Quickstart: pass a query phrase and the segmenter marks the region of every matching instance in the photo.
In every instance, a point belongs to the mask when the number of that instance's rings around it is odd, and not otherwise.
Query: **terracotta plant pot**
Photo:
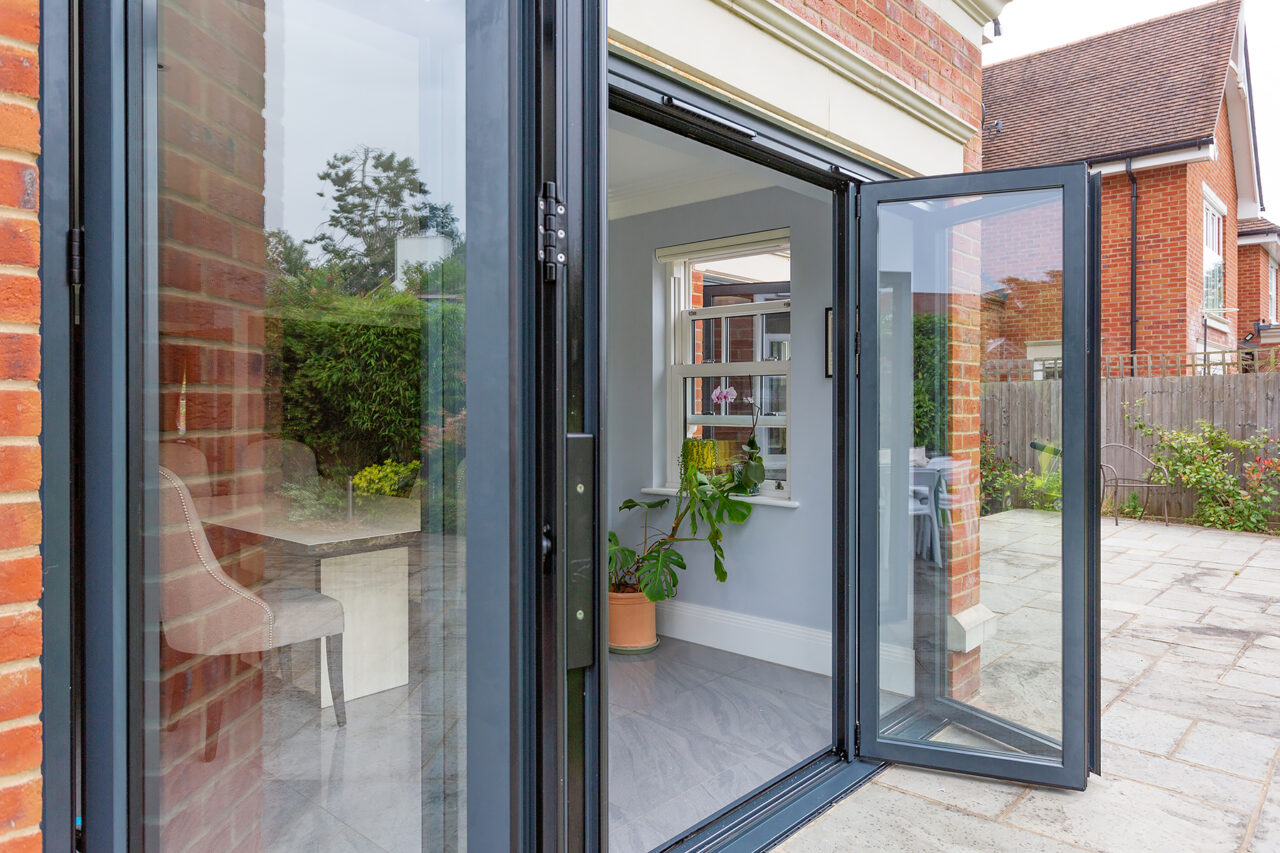
[[[609,643],[611,652],[623,654],[639,654],[653,650],[659,644],[656,632],[656,605],[640,592],[618,593],[610,591],[609,596]]]

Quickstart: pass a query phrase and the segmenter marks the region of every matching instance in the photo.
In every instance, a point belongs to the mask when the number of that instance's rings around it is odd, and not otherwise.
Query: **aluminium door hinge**
[[[555,283],[560,280],[566,261],[566,208],[563,201],[559,198],[556,184],[552,182],[543,182],[541,193],[537,200],[537,256],[542,272],[543,283]]]
[[[72,307],[75,325],[79,325],[81,320],[81,292],[84,281],[84,230],[81,226],[69,230],[67,236],[67,275],[68,283],[72,290]]]
[[[860,310],[855,309],[854,314],[854,334],[853,371],[856,379],[860,374],[861,331],[860,314]]]

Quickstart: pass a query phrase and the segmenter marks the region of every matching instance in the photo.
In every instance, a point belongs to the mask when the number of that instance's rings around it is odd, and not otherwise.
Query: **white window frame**
[[[1226,270],[1224,245],[1226,226],[1226,208],[1208,187],[1204,185],[1202,255],[1202,306],[1205,314],[1221,323],[1225,322],[1226,304]],[[1215,302],[1211,306],[1209,279],[1214,260],[1221,270]]]
[[[1032,361],[1032,371],[1033,379],[1038,381],[1046,379],[1047,374],[1053,374],[1051,378],[1062,378],[1063,366],[1062,340],[1051,341],[1027,341],[1026,346],[1027,358]]]
[[[1278,278],[1280,278],[1280,268],[1274,258],[1268,257],[1268,284],[1269,302],[1268,323],[1275,324],[1280,321],[1277,312],[1277,307],[1280,302],[1280,292],[1278,292]]]
[[[788,346],[786,358],[774,361],[694,363],[693,320],[706,320],[737,316],[755,316],[760,318],[762,337],[764,317],[769,314],[791,312],[791,299],[694,308],[692,304],[692,285],[694,266],[703,262],[758,255],[790,248],[790,229],[778,229],[665,248],[656,253],[658,261],[666,264],[669,281],[666,320],[667,357],[666,362],[666,432],[664,465],[659,469],[665,471],[664,492],[678,488],[680,476],[678,461],[685,437],[686,379],[700,377],[720,380],[728,376],[779,376],[783,378],[786,392],[784,415],[761,415],[756,426],[782,428],[788,450],[784,460],[785,476],[780,489],[777,480],[766,480],[753,500],[763,502],[775,501],[792,506],[789,417],[791,412],[791,350]],[[689,425],[751,426],[751,415],[690,416]],[[777,463],[766,454],[766,465],[777,468]]]

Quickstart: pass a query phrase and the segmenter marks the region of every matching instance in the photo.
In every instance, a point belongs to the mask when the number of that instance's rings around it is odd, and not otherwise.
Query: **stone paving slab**
[[[1115,851],[1119,853],[1226,851],[1241,853],[1280,853],[1280,539],[1155,522],[1103,520],[1103,777],[1092,777],[1085,792],[1062,791],[894,766],[775,848],[782,853],[818,853],[822,851]],[[984,677],[1035,636],[1034,618],[1058,619],[1042,597],[1053,592],[1051,567],[1020,574],[995,565],[993,574],[992,607],[1009,627],[983,656]],[[988,550],[984,518],[984,561],[1027,543],[1006,525],[995,532]]]

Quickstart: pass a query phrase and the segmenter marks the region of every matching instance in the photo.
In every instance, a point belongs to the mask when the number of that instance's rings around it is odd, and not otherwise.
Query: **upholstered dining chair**
[[[343,695],[342,659],[343,607],[338,600],[315,591],[293,588],[265,589],[256,595],[227,575],[212,552],[190,491],[183,480],[163,465],[159,469],[161,538],[160,545],[161,624],[167,644],[178,652],[209,656],[228,656],[285,649],[294,644],[310,641],[324,641],[334,711],[338,726],[345,726],[346,716]],[[206,713],[206,760],[210,760],[216,752],[221,709],[214,702]]]
[[[295,440],[279,438],[264,438],[246,445],[240,452],[239,465],[242,472],[262,469],[264,478],[262,491],[269,494],[277,493],[282,483],[302,483],[317,477],[318,472],[315,454],[309,446]]]

